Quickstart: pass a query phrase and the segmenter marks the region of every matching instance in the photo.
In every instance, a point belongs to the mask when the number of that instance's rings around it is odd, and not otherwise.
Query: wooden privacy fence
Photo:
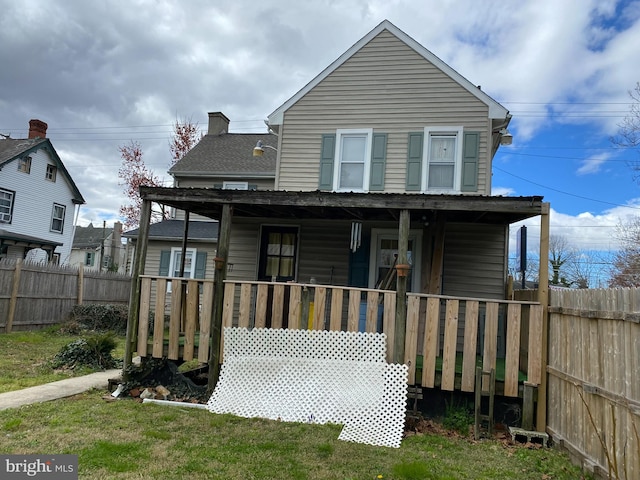
[[[409,384],[418,383],[425,387],[439,386],[446,390],[474,391],[476,364],[486,369],[496,368],[500,343],[505,345],[504,372],[504,395],[519,396],[519,375],[524,371],[530,384],[539,385],[541,376],[542,309],[538,303],[408,294],[407,319],[405,350],[405,362],[409,367]],[[311,284],[234,281],[226,280],[223,304],[223,326],[383,332],[387,335],[387,361],[393,362],[394,354],[396,292],[392,291]],[[211,335],[210,328],[213,299],[213,284],[211,280],[192,280],[147,276],[141,276],[141,296],[137,343],[137,354],[187,361],[196,358],[205,364],[208,360]]]
[[[7,333],[13,330],[24,330],[32,328],[38,328],[65,321],[74,305],[86,303],[117,304],[128,304],[132,279],[128,276],[112,273],[86,272],[81,268],[39,263],[31,263],[13,259],[3,259],[0,263],[0,327]]]
[[[609,289],[605,290],[584,290],[550,291],[550,300],[548,374],[548,430],[556,442],[560,443],[576,456],[599,477],[630,480],[640,478],[640,289]]]

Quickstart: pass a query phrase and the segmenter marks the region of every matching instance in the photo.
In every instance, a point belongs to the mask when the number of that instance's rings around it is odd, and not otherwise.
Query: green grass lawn
[[[285,480],[436,479],[547,479],[571,480],[582,478],[580,470],[570,464],[566,456],[555,450],[546,448],[528,448],[501,440],[476,441],[453,433],[428,433],[413,435],[404,439],[399,449],[363,445],[337,440],[342,426],[288,423],[213,414],[205,410],[140,403],[129,398],[107,402],[108,392],[95,390],[70,398],[0,411],[0,452],[7,454],[78,454],[81,479],[221,479],[230,480],[271,479]],[[60,349],[79,337],[46,332],[0,334],[0,393],[90,372],[84,371],[53,371],[47,364]],[[114,356],[122,359],[125,341],[120,337]]]
[[[419,434],[404,439],[399,449],[364,445],[337,440],[341,426],[288,423],[213,414],[205,410],[139,403],[128,398],[109,403],[103,399],[104,391],[93,391],[71,398],[9,410],[0,411],[0,451],[9,454],[79,454],[79,472],[82,479],[220,479],[231,480],[264,479],[293,480],[376,479],[418,480],[431,479],[572,479],[581,479],[581,473],[560,453],[552,449],[514,446],[504,442],[484,440],[479,442],[453,435]]]
[[[49,364],[55,355],[66,345],[83,336],[58,334],[53,329],[29,332],[13,332],[9,334],[0,334],[0,393],[16,390],[89,373],[95,371],[87,368],[77,368],[73,370],[53,369]],[[117,337],[118,345],[112,354],[115,358],[122,359],[124,355],[124,337]]]

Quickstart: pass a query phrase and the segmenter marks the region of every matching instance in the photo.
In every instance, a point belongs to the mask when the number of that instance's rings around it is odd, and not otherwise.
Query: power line
[[[570,193],[568,192],[534,182],[525,178],[514,174],[494,165],[493,168],[502,172],[508,175],[510,175],[521,180],[543,188],[550,190],[569,196],[599,203],[606,204],[611,206],[622,207],[636,210],[640,210],[640,207],[636,207],[627,205],[623,205],[605,201],[592,198]]]

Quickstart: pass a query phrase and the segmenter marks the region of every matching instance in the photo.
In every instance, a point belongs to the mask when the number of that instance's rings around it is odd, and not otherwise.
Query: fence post
[[[83,288],[84,267],[81,263],[78,268],[78,295],[77,304],[82,306],[83,302]]]
[[[18,259],[16,263],[13,277],[12,290],[9,304],[9,308],[7,320],[5,326],[5,333],[11,333],[13,321],[14,321],[15,313],[17,302],[17,298],[19,291],[19,286],[23,259]]]

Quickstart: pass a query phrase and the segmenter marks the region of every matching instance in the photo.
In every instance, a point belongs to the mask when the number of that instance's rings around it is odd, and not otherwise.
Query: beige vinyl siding
[[[227,273],[227,279],[234,280],[255,280],[257,276],[260,236],[261,225],[282,225],[299,227],[299,237],[296,282],[308,283],[313,276],[319,284],[347,285],[348,276],[349,254],[350,222],[321,221],[281,222],[270,220],[257,220],[235,219],[232,228],[229,252],[229,264],[233,264],[232,270]]]
[[[505,256],[508,226],[483,224],[454,224],[448,223],[446,227],[445,240],[443,288],[443,295],[503,299],[505,294],[505,285],[507,270],[507,260]]]
[[[276,188],[280,190],[317,190],[322,133],[334,133],[339,128],[373,128],[374,132],[387,133],[388,137],[385,183],[385,192],[404,192],[408,137],[408,132],[422,132],[425,126],[463,126],[464,130],[480,132],[479,193],[488,193],[490,179],[487,175],[490,128],[487,106],[436,67],[388,32],[383,31],[285,112],[281,133],[281,155]]]

